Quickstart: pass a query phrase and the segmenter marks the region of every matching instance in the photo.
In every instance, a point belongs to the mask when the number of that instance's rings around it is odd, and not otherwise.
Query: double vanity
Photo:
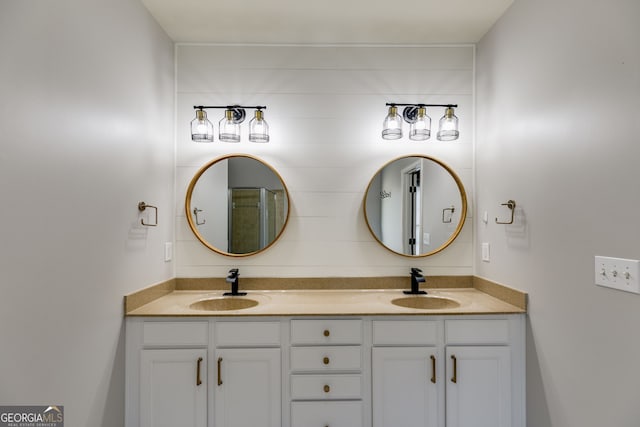
[[[126,297],[127,374],[126,427],[196,426],[201,427],[358,427],[415,426],[463,427],[468,426],[525,427],[525,328],[526,294],[474,277],[428,278],[427,295],[405,295],[409,277],[364,279],[246,279],[246,296],[222,296],[228,286],[220,279],[177,279]]]
[[[472,276],[430,277],[426,280],[415,267],[407,277],[335,278],[244,278],[238,283],[238,270],[232,270],[228,278],[175,279],[126,296],[126,427],[525,427],[525,329],[526,295],[518,291]],[[281,177],[274,169],[250,155],[229,155],[209,162],[196,173],[187,189],[185,208],[188,224],[197,239],[218,256],[247,257],[268,249],[281,235],[289,219],[290,195]],[[417,155],[393,160],[379,170],[370,182],[362,203],[366,222],[374,238],[394,256],[419,258],[436,254],[449,246],[460,232],[467,214],[466,192],[454,171],[435,158]]]

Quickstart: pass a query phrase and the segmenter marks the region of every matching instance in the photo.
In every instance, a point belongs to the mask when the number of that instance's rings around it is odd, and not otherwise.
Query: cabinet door
[[[373,427],[436,427],[438,423],[438,382],[444,380],[438,376],[437,366],[439,357],[436,347],[417,347],[413,348],[391,347],[378,347],[372,349],[372,387]]]
[[[280,349],[249,349],[219,349],[215,356],[216,369],[215,400],[215,427],[281,427],[281,360]]]
[[[207,400],[206,369],[207,353],[205,349],[162,349],[158,350],[142,350],[141,356],[140,397],[140,427],[146,427],[206,427],[207,419]]]
[[[447,370],[446,401],[446,421],[447,427],[511,427],[511,371],[510,348],[505,346],[461,347],[453,346],[446,349]]]

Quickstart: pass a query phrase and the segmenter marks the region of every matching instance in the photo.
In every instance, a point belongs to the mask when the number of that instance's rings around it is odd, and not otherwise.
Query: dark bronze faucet
[[[427,292],[419,290],[419,283],[423,283],[426,282],[426,278],[422,274],[422,270],[415,268],[411,268],[411,290],[403,292],[406,294],[427,294]]]
[[[226,279],[226,282],[231,284],[231,292],[227,292],[222,295],[224,296],[243,296],[247,294],[246,292],[238,292],[239,283],[239,269],[235,268],[230,270],[228,275]]]

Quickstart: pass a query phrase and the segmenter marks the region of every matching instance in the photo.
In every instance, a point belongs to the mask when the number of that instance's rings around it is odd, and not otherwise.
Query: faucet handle
[[[411,274],[414,275],[418,275],[422,273],[422,270],[418,268],[411,268]]]
[[[234,276],[238,276],[239,274],[239,270],[238,268],[234,268],[234,269],[229,270],[229,274]]]

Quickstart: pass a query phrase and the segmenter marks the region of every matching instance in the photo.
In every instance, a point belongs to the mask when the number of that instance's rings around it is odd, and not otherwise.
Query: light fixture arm
[[[256,109],[260,110],[268,108],[265,106],[254,106],[232,105],[227,105],[225,106],[195,106],[192,108],[201,110],[206,109],[233,109],[237,108],[252,109]]]
[[[419,107],[417,108],[424,107],[439,107],[456,108],[459,106],[456,104],[434,104],[412,103],[386,103],[386,106],[400,106]]]
[[[192,107],[196,110],[213,109],[223,109],[233,112],[233,122],[237,124],[244,122],[246,115],[245,109],[255,109],[259,111],[268,108],[265,106],[253,106],[231,105],[225,106],[196,106]]]
[[[418,110],[422,108],[423,109],[426,107],[444,107],[448,109],[451,108],[456,108],[459,106],[456,104],[433,104],[413,103],[409,104],[403,103],[386,103],[386,106],[392,107],[403,106],[405,107],[402,112],[402,116],[405,122],[412,124],[417,122],[418,116]]]

